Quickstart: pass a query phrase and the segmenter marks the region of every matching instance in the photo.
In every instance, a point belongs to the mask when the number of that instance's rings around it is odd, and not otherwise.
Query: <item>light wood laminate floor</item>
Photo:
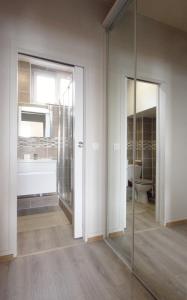
[[[150,230],[135,233],[134,256],[135,271],[147,284],[159,299],[164,300],[187,300],[187,224],[182,224],[173,226],[170,228],[161,227]]]
[[[95,243],[76,245],[51,252],[20,257],[11,262],[0,264],[0,299],[5,300],[119,300],[154,300],[148,292],[136,279],[115,255],[111,250],[104,242],[100,241]]]
[[[54,211],[43,213],[39,213],[30,215],[20,216],[18,218],[18,256],[23,255],[45,251],[62,247],[70,246],[82,243],[82,239],[77,240],[73,239],[73,230],[72,226],[69,222],[61,208],[58,208]]]
[[[154,205],[150,204],[146,205],[140,203],[136,203],[135,210],[135,228],[134,251],[134,261],[135,271],[138,275],[151,289],[160,300],[187,300],[187,224],[175,225],[169,228],[161,226],[155,221],[155,214]],[[129,204],[127,219],[127,230],[125,230],[124,235],[119,237],[111,238],[108,240],[112,247],[129,263],[131,262],[132,240],[131,221],[132,223],[132,212],[131,207]]]
[[[112,247],[118,252],[120,256],[126,260],[128,264],[131,264],[132,241],[132,225],[133,219],[132,221],[133,216],[132,211],[132,202],[128,200],[127,205],[127,226],[124,230],[124,234],[122,236],[118,236],[111,238],[107,239]],[[159,226],[155,221],[155,205],[153,204],[144,204],[136,202],[135,205],[135,218],[134,229],[136,233],[152,229],[158,228]]]

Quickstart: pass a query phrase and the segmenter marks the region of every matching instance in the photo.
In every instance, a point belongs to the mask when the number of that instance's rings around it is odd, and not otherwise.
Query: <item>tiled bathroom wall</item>
[[[142,170],[143,174],[143,178],[149,179],[153,179],[153,182],[155,179],[155,175],[156,175],[154,171],[156,171],[154,164],[155,163],[155,159],[152,158],[156,157],[156,131],[156,129],[154,132],[153,127],[155,128],[156,124],[156,119],[154,118],[144,118],[146,117],[142,118],[143,126],[143,132],[142,136],[143,140],[143,147],[142,152],[143,150],[143,157],[142,155],[143,161],[143,166]]]
[[[153,181],[156,182],[156,118],[154,118],[152,124],[152,167],[153,169],[152,168],[153,173],[152,171],[153,177]]]
[[[18,140],[18,159],[24,159],[24,154],[30,154],[30,159],[34,158],[34,154],[37,154],[39,159],[44,159],[48,158],[53,159],[57,159],[58,139],[57,137],[47,138],[32,137],[28,138],[23,137],[19,137]]]
[[[151,179],[155,182],[156,170],[156,118],[153,118],[141,117],[136,119],[136,157],[137,163],[142,165],[142,178],[147,179]],[[127,152],[128,162],[130,165],[133,161],[133,118],[129,117],[128,120],[128,147]]]
[[[18,75],[19,73],[18,80],[18,102],[21,103],[30,103],[30,75],[30,63],[28,62],[23,61],[19,61],[18,64]]]
[[[127,154],[128,164],[132,164],[133,162],[133,118],[129,117],[128,116],[127,127],[127,144],[128,142],[127,149]]]

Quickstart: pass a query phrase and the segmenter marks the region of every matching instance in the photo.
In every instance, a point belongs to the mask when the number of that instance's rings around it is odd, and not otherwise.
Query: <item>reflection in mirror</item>
[[[182,1],[170,7],[172,14],[168,15],[168,1],[137,0],[136,30],[137,66],[132,54],[134,49],[134,31],[133,2],[129,1],[121,15],[114,23],[109,32],[108,99],[108,186],[107,241],[119,256],[127,263],[132,266],[132,270],[157,299],[170,300],[182,300],[187,299],[187,212],[186,189],[186,136],[187,120],[186,116],[187,108],[186,104],[187,94],[186,84],[187,72],[187,45],[186,6],[182,5]],[[133,105],[136,101],[136,115]],[[174,11],[177,5],[178,16]],[[137,78],[135,85],[135,90],[133,78]]]
[[[53,159],[57,160],[58,137],[59,127],[59,105],[48,105],[43,106],[28,104],[19,104],[18,107],[18,151],[17,156],[19,160],[26,159]]]
[[[170,6],[170,12],[168,16],[168,7],[159,1],[151,1],[138,0],[137,29],[137,72],[136,99],[137,103],[136,110],[136,168],[135,189],[136,193],[134,223],[135,221],[134,244],[134,265],[133,269],[136,274],[158,299],[169,300],[182,300],[187,299],[187,220],[186,181],[186,116],[187,108],[186,104],[187,94],[186,84],[187,72],[187,38],[186,29],[186,16],[185,6],[182,7],[182,1],[178,1],[176,5]],[[151,109],[140,111],[140,106],[153,103],[154,96],[148,93],[149,81],[158,89],[156,113]],[[176,21],[177,13],[181,16],[179,25]],[[138,79],[145,80],[144,86],[140,87],[141,81]],[[138,171],[141,165],[141,174]],[[169,15],[174,17],[168,19]]]
[[[133,179],[133,174],[135,177],[135,210],[136,216],[134,224],[134,233],[156,226],[156,207],[158,203],[156,203],[155,191],[156,191],[155,185],[156,181],[156,116],[159,86],[153,83],[138,80],[136,83],[136,122],[135,165],[133,165],[133,158],[129,154],[129,148],[132,148],[132,134],[128,136],[128,159],[129,163],[128,168],[128,178],[132,187]],[[128,78],[128,123],[129,131],[133,132],[133,109],[131,106],[134,96],[134,81]],[[146,216],[148,216],[147,222],[146,220]]]
[[[19,120],[18,118],[19,126],[19,136],[22,137],[50,137],[50,111],[48,108],[44,107],[40,107],[35,105],[31,105],[23,106],[19,105]]]

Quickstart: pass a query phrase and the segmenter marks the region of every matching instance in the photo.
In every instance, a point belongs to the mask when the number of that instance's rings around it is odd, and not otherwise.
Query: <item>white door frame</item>
[[[17,87],[18,73],[18,57],[19,53],[23,53],[31,56],[49,60],[50,61],[76,67],[76,64],[69,63],[62,60],[57,56],[46,55],[43,53],[38,53],[29,49],[22,48],[17,46],[14,43],[11,47],[11,51],[10,64],[11,65],[10,72],[10,102],[9,100],[10,110],[9,120],[10,128],[10,135],[9,142],[10,140],[9,155],[9,206],[9,248],[8,253],[12,253],[16,258],[17,254],[17,121],[18,123],[17,116],[17,98],[18,92]],[[86,163],[85,156],[85,147],[84,145],[83,154],[83,176],[82,211],[82,228],[83,240],[85,240],[85,171],[84,173]],[[83,89],[83,136],[85,142],[85,93]],[[83,88],[84,90],[85,80],[83,75]],[[83,73],[85,69],[82,65]]]
[[[73,210],[73,218],[74,234],[74,238],[83,238],[83,205],[82,201],[83,197],[83,178],[84,170],[83,166],[84,140],[84,134],[83,130],[84,126],[84,108],[83,110],[84,105],[83,98],[84,100],[83,93],[83,72],[84,72],[83,68],[75,66],[73,74],[73,152],[74,164],[73,177],[74,175],[73,184],[73,197],[74,201]]]
[[[165,128],[165,93],[164,91],[165,87],[165,83],[155,79],[151,78],[138,76],[137,81],[146,81],[158,85],[158,100],[156,110],[156,214],[155,212],[156,221],[162,225],[165,225],[165,202],[164,198],[165,190],[164,192],[165,172],[165,141],[164,132],[163,128]],[[127,95],[128,91],[127,90],[127,86],[128,78],[131,78],[131,76],[125,75],[125,105],[126,109],[125,114],[126,133],[125,136],[126,140],[125,144],[127,147],[127,100],[128,102]],[[125,163],[126,167],[125,169],[127,173],[127,151],[126,154],[126,159]],[[125,115],[124,114],[121,110],[121,114]],[[127,174],[125,176],[127,179]]]

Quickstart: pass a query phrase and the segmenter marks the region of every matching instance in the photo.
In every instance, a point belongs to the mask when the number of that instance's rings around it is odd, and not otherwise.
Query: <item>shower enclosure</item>
[[[83,238],[83,171],[84,164],[83,153],[84,141],[83,99],[83,68],[75,66],[73,72],[72,79],[64,91],[60,99],[59,114],[59,123],[58,146],[58,182],[57,187],[60,203],[60,204],[66,212],[69,219],[73,224],[74,230],[74,238]]]
[[[72,83],[71,81],[67,88],[63,94],[61,100],[61,104],[59,107],[59,128],[58,151],[58,193],[60,198],[63,202],[66,207],[72,215],[73,213],[73,96]]]

